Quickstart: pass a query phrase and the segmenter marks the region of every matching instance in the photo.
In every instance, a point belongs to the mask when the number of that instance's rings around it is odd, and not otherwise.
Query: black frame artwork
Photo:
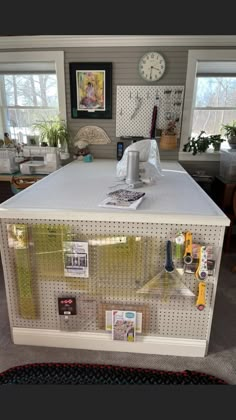
[[[71,112],[71,118],[96,119],[112,119],[112,63],[105,62],[105,63],[97,62],[99,63],[91,62],[79,62],[75,63],[69,63],[70,73]],[[98,92],[98,82],[96,86],[96,81],[99,77],[99,89],[101,93],[98,100],[95,93]],[[93,90],[93,99],[90,99],[92,96],[88,94],[89,89]],[[84,96],[80,93],[83,92]],[[87,87],[85,88],[85,83]]]

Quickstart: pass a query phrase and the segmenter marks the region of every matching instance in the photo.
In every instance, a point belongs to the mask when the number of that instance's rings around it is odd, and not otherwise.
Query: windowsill
[[[216,152],[213,150],[209,150],[209,151],[202,153],[198,153],[195,155],[194,155],[190,152],[179,152],[179,160],[182,161],[220,161],[220,152]]]

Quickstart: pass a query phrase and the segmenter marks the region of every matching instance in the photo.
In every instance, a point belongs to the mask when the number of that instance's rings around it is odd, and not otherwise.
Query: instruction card
[[[88,242],[66,241],[63,242],[64,264],[64,275],[67,277],[80,277],[87,278],[89,277],[88,254]]]
[[[112,310],[107,310],[106,313],[106,317],[105,321],[106,321],[105,327],[106,331],[112,331]],[[142,331],[142,313],[140,312],[136,312],[136,333],[141,333]]]
[[[113,340],[119,340],[124,341],[133,342],[135,341],[136,327],[136,312],[132,311],[124,311],[112,310],[112,336]]]

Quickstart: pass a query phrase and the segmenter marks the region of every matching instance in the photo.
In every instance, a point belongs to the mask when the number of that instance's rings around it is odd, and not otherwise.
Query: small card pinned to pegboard
[[[62,330],[78,330],[78,325],[77,306],[76,297],[72,296],[65,295],[57,298],[58,304],[58,309],[60,328]]]
[[[172,121],[176,121],[176,127],[177,135],[180,135],[184,93],[184,86],[117,86],[116,122],[116,137],[127,136],[141,136],[149,138],[151,129],[153,108],[156,104],[157,108],[157,112],[156,127],[163,130],[167,128],[168,122]]]
[[[63,241],[64,261],[64,275],[67,277],[76,277],[89,278],[88,252],[88,242],[68,241]]]
[[[66,316],[71,315],[75,315],[77,314],[76,305],[76,298],[74,297],[59,297],[58,300],[58,307],[59,315],[63,315]]]

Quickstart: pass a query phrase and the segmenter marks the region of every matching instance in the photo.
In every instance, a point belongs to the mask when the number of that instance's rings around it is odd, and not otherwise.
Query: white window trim
[[[30,52],[0,52],[0,63],[15,63],[17,69],[17,63],[36,62],[52,62],[55,64],[55,68],[57,76],[58,96],[58,100],[60,115],[61,119],[62,119],[66,122],[67,117],[66,112],[66,107],[65,84],[64,61],[64,51],[38,51]]]
[[[196,79],[197,67],[198,61],[236,61],[236,49],[231,49],[229,50],[189,50],[188,55],[187,73],[186,80],[185,96],[183,113],[182,122],[182,127],[180,143],[179,156],[179,160],[184,161],[191,161],[189,160],[198,161],[220,161],[220,153],[216,152],[212,153],[212,151],[193,156],[191,152],[182,152],[184,144],[188,142],[191,132],[193,116],[193,101],[195,96],[196,86]]]

